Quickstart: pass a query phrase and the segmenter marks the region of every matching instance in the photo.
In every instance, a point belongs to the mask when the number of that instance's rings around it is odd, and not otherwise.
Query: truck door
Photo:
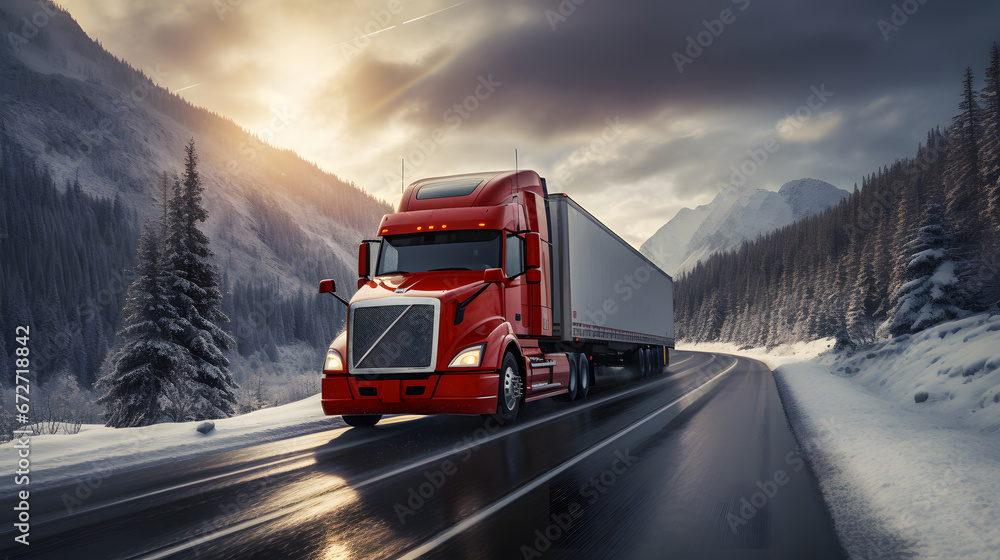
[[[521,335],[530,334],[531,318],[528,285],[525,281],[525,243],[524,238],[517,235],[508,235],[505,244],[505,274],[511,280],[505,289],[505,314],[507,319],[513,327],[516,334]]]

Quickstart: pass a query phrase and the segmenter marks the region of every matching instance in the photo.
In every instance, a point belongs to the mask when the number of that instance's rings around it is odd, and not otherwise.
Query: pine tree
[[[187,349],[175,341],[176,334],[191,331],[191,325],[179,315],[163,289],[160,266],[159,239],[152,227],[147,227],[141,236],[138,251],[137,277],[127,291],[125,309],[125,323],[119,334],[123,342],[122,349],[114,356],[114,369],[98,381],[98,386],[104,389],[104,394],[97,401],[106,408],[107,425],[111,427],[128,427],[148,425],[160,420],[169,404],[164,397],[176,380],[188,377],[190,362]]]
[[[960,113],[953,118],[953,123],[949,129],[952,145],[948,155],[949,162],[946,177],[948,190],[947,205],[948,216],[955,221],[961,235],[966,237],[977,231],[981,174],[981,167],[979,155],[979,146],[982,134],[981,110],[979,106],[977,93],[973,87],[973,76],[971,68],[967,68],[963,82],[963,90],[959,107]]]
[[[1000,46],[994,42],[991,52],[990,62],[985,72],[985,85],[979,97],[983,104],[982,132],[983,136],[980,145],[979,154],[982,183],[989,187],[994,187],[1000,179]]]
[[[229,417],[234,411],[236,385],[228,369],[229,361],[223,353],[234,345],[236,341],[216,324],[230,320],[221,311],[221,294],[210,259],[209,238],[198,228],[198,223],[207,220],[207,212],[202,205],[203,186],[197,168],[197,157],[192,139],[185,148],[185,169],[181,181],[175,182],[174,195],[170,202],[166,260],[167,284],[172,303],[189,323],[191,328],[174,338],[187,348],[192,358],[190,384],[193,389],[191,410],[196,419]]]
[[[956,251],[954,236],[950,230],[951,224],[944,219],[944,210],[939,204],[930,204],[926,211],[916,236],[906,247],[911,256],[906,269],[905,283],[897,291],[888,326],[892,336],[915,333],[941,322],[959,317],[964,311],[954,303],[966,299],[957,271],[961,269],[960,257]]]

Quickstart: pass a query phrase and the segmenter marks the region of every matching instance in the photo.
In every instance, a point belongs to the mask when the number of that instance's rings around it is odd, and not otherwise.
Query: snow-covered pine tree
[[[951,224],[945,220],[943,206],[931,203],[925,211],[920,227],[915,237],[906,247],[911,256],[906,269],[905,282],[901,285],[894,298],[895,303],[888,320],[888,329],[893,336],[915,333],[941,322],[956,318],[963,314],[963,309],[955,303],[968,300],[957,272],[963,269],[960,254],[956,249],[954,235],[951,231]]]
[[[856,268],[846,312],[846,328],[847,336],[854,345],[861,346],[873,343],[876,339],[875,332],[876,323],[875,314],[880,305],[876,288],[878,280],[875,274],[872,263],[864,260],[863,255],[862,243],[856,242],[851,245],[849,257]]]
[[[990,62],[985,72],[985,85],[980,94],[980,100],[983,104],[982,113],[982,137],[979,150],[980,167],[983,183],[989,188],[995,186],[1000,178],[1000,46],[994,42],[991,51]]]
[[[948,155],[948,165],[946,173],[947,211],[950,218],[955,221],[960,241],[977,230],[981,188],[981,165],[979,155],[979,145],[982,138],[982,117],[977,93],[973,86],[973,76],[971,68],[967,68],[963,82],[963,88],[959,107],[960,113],[954,117],[948,132],[952,142]]]
[[[195,419],[210,419],[230,416],[234,413],[236,383],[228,369],[229,361],[223,353],[236,343],[217,323],[230,320],[221,311],[221,294],[210,259],[209,238],[198,228],[198,223],[206,220],[208,215],[202,204],[203,187],[197,167],[197,156],[192,139],[185,148],[185,168],[182,179],[174,185],[174,194],[170,202],[166,262],[167,284],[171,302],[191,325],[187,332],[177,334],[175,340],[187,347],[192,359],[190,385],[193,389],[190,411]]]
[[[190,360],[187,349],[175,341],[176,334],[190,331],[191,325],[179,315],[163,289],[160,265],[159,239],[152,226],[147,226],[141,235],[138,250],[137,277],[127,290],[123,327],[119,334],[123,346],[113,358],[114,368],[97,382],[104,392],[97,402],[105,407],[107,426],[116,428],[148,425],[159,420],[169,404],[164,397],[176,380],[189,377]]]

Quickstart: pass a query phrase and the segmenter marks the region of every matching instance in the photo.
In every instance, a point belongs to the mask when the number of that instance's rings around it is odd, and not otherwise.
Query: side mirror
[[[320,282],[319,287],[319,293],[335,293],[336,290],[335,281],[331,279],[325,279]]]
[[[542,277],[541,270],[537,268],[531,268],[526,271],[525,276],[526,282],[529,284],[538,284],[542,282]]]
[[[541,266],[541,238],[539,233],[533,232],[525,235],[526,247],[526,269],[539,269]]]
[[[506,280],[506,276],[501,268],[494,268],[485,270],[484,277],[484,282],[489,284],[496,283],[501,283]]]
[[[358,268],[358,272],[359,280],[363,280],[367,281],[370,275],[370,246],[368,242],[362,242],[359,247]]]

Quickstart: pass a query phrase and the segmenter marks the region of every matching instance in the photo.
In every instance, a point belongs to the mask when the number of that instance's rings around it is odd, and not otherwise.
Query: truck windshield
[[[469,231],[435,232],[389,236],[383,237],[376,275],[381,275],[442,270],[483,270],[500,267],[501,253],[501,239],[499,230],[474,230]]]

